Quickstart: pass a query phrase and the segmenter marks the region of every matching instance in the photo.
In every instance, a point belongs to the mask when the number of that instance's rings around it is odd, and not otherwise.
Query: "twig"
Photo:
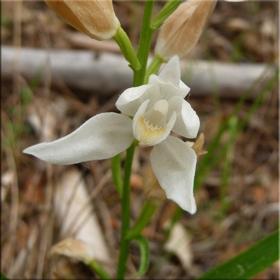
[[[119,93],[126,88],[131,86],[132,75],[125,60],[121,56],[105,53],[96,58],[93,52],[87,51],[72,51],[66,50],[46,51],[44,50],[23,48],[20,53],[18,65],[13,64],[15,54],[17,49],[9,47],[2,47],[1,66],[2,64],[2,78],[10,78],[15,71],[19,71],[24,76],[31,79],[40,73],[43,80],[44,76],[46,60],[50,60],[50,70],[52,74],[52,85],[61,84],[61,80],[65,81],[66,85],[74,89],[93,92],[104,95],[111,95],[117,92]],[[276,67],[272,65],[262,64],[237,64],[202,61],[186,61],[182,63],[182,80],[190,86],[192,90],[192,94],[196,96],[212,94],[218,92],[222,97],[238,98],[254,84],[258,78],[264,74],[265,70],[268,70],[264,83],[266,83],[274,74]],[[253,91],[251,98],[255,96]]]

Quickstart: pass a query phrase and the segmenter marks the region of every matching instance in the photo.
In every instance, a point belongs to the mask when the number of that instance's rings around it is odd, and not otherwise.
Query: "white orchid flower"
[[[159,75],[151,75],[148,84],[127,89],[118,98],[116,106],[122,114],[114,113],[102,113],[91,118],[73,132],[57,140],[51,142],[38,144],[25,149],[24,153],[30,154],[50,163],[61,164],[71,164],[94,160],[108,159],[124,151],[137,139],[140,145],[149,146],[154,146],[151,152],[150,158],[153,170],[161,186],[164,190],[168,198],[174,201],[183,209],[191,213],[196,213],[196,205],[193,193],[193,186],[197,157],[195,152],[187,143],[176,137],[170,135],[172,131],[177,134],[189,138],[196,138],[200,124],[199,118],[188,102],[184,100],[190,89],[180,79],[180,67],[178,56],[172,58],[163,68]]]

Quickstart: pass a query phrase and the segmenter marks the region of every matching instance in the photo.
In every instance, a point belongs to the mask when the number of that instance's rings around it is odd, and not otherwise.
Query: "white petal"
[[[177,97],[173,97],[175,98],[170,99],[169,104],[171,109],[169,110],[175,110],[177,114],[177,118],[173,129],[174,132],[182,136],[189,138],[196,138],[199,130],[200,125],[200,121],[198,116],[191,106],[188,102]]]
[[[181,90],[185,93],[185,96],[183,98],[189,93],[190,89],[183,81],[180,81],[179,86]]]
[[[30,154],[35,156],[38,158],[51,163],[58,164],[63,164],[65,165],[94,160],[98,160],[110,158],[125,150],[133,142],[132,125],[132,121],[130,118],[120,114],[114,113],[103,113],[95,116],[86,121],[83,125],[71,133],[61,138],[51,142],[38,144],[30,147],[24,150],[24,153]]]
[[[116,102],[116,106],[118,110],[122,112],[124,114],[131,116],[133,116],[136,112],[141,103],[141,98],[145,93],[151,86],[149,85],[141,85],[143,86],[134,87],[126,89],[119,97]]]
[[[157,75],[152,74],[149,79],[149,83],[152,85],[156,85],[159,87],[160,97],[162,99],[169,99],[175,96],[178,96],[182,98],[185,98],[190,90],[189,86],[188,88],[181,80],[178,86],[176,86],[173,84],[169,82],[159,78]]]
[[[166,139],[170,133],[173,127],[176,120],[176,114],[175,112],[170,116],[166,125],[163,129],[157,130],[152,130],[154,129],[149,130],[146,126],[143,126],[142,119],[141,119],[146,111],[150,102],[150,100],[146,100],[146,101],[142,103],[138,110],[133,119],[133,129],[134,137],[139,141],[140,145],[144,145],[151,146],[155,145]]]
[[[164,81],[169,82],[176,86],[179,86],[179,84],[181,76],[180,64],[179,57],[177,56],[173,56],[168,62],[166,65],[165,64],[159,74],[159,78],[163,80]]]
[[[168,198],[174,201],[183,209],[192,214],[196,212],[196,205],[193,193],[193,187],[197,157],[193,149],[181,140],[170,135],[166,140],[154,147],[151,153],[151,157],[150,157],[153,170],[161,186],[164,190]]]

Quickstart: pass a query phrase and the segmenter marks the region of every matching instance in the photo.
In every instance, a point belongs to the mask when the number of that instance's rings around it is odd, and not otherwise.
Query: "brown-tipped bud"
[[[204,149],[204,145],[205,141],[204,133],[200,133],[195,142],[186,141],[188,142],[185,142],[191,147],[192,147],[195,152],[197,156],[201,156],[207,153],[206,149],[205,151]]]
[[[103,40],[112,38],[116,33],[120,25],[119,21],[114,12],[113,7],[112,0],[45,0],[48,6],[52,9],[65,20],[65,21],[76,29],[86,34],[91,37],[99,40]]]
[[[196,45],[205,26],[209,16],[212,12],[216,3],[216,0],[189,0],[186,2],[182,3],[168,19],[164,23],[160,29],[159,35],[157,40],[155,52],[163,58],[168,59],[174,55],[178,55],[182,57],[188,54],[192,48]]]

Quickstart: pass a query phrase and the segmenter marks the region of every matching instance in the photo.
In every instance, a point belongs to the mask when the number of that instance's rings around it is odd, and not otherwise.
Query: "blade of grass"
[[[221,210],[220,213],[222,218],[226,213],[229,206],[229,202],[227,198],[227,188],[229,184],[231,171],[232,163],[233,159],[233,155],[236,139],[239,133],[238,128],[238,119],[236,116],[232,116],[229,121],[228,136],[229,138],[226,145],[225,146],[225,158],[222,164],[221,180],[220,187],[221,206]]]
[[[243,96],[236,106],[232,114],[223,122],[221,124],[216,134],[212,140],[209,144],[207,148],[208,153],[201,159],[198,165],[196,174],[195,183],[195,189],[199,188],[206,177],[209,173],[224,157],[226,153],[225,145],[221,142],[224,135],[229,130],[230,126],[230,121],[232,117],[238,117],[238,128],[237,130],[239,134],[249,122],[253,115],[263,103],[266,97],[272,90],[275,86],[278,80],[278,71],[273,78],[269,81],[267,83],[262,90],[258,95],[251,106],[249,110],[243,119],[237,116],[243,109],[245,100]]]
[[[212,269],[201,277],[200,280],[219,279],[241,279],[243,280],[252,278],[253,276],[269,267],[276,261],[279,259],[279,229],[262,240],[257,242],[247,250],[236,256],[223,264],[216,267]]]

